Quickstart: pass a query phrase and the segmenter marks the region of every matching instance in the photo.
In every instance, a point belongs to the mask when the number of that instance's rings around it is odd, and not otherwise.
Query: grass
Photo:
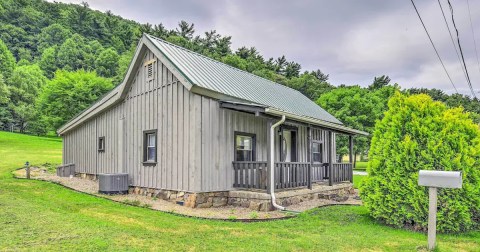
[[[365,171],[367,168],[367,163],[369,162],[356,162],[355,166],[355,170]]]
[[[65,250],[69,251],[82,250],[129,250],[133,251],[154,250],[174,251],[195,250],[213,250],[268,251],[272,250],[291,251],[315,250],[332,251],[405,251],[425,250],[426,234],[396,229],[379,224],[370,218],[365,208],[358,206],[337,206],[320,208],[301,214],[296,218],[279,221],[252,223],[241,223],[206,220],[182,217],[145,208],[127,205],[73,191],[52,183],[12,178],[11,171],[22,166],[27,160],[36,165],[47,163],[59,163],[61,158],[61,141],[55,138],[40,138],[10,133],[0,132],[0,250],[33,250],[37,251],[52,250]],[[480,231],[458,235],[439,235],[438,251],[480,251]]]
[[[367,176],[357,175],[353,175],[353,180],[354,188],[357,188],[358,189],[362,182],[366,177]]]

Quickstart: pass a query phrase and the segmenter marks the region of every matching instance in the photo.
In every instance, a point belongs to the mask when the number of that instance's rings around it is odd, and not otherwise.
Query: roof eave
[[[362,131],[350,128],[343,125],[330,122],[318,119],[286,112],[285,111],[270,107],[265,108],[265,113],[276,116],[281,116],[285,115],[288,118],[298,121],[319,126],[324,128],[331,129],[338,132],[350,135],[358,135],[369,136],[369,133]]]

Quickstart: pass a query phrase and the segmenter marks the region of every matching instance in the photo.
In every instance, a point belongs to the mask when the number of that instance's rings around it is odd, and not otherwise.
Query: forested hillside
[[[115,15],[109,11],[104,13],[90,9],[87,3],[79,5],[47,2],[40,0],[1,0],[0,5],[0,129],[39,134],[46,134],[52,132],[122,81],[136,45],[143,32],[150,34],[241,69],[296,89],[315,101],[346,124],[372,133],[375,121],[382,117],[389,97],[400,88],[397,84],[391,86],[388,76],[376,77],[368,88],[342,85],[336,88],[328,82],[329,76],[321,71],[302,71],[300,63],[290,61],[284,56],[266,59],[253,47],[231,48],[231,36],[218,34],[215,30],[198,32],[193,23],[179,20],[178,27],[165,27],[161,24],[141,24]],[[435,99],[446,102],[450,106],[464,106],[468,111],[480,113],[478,101],[462,95],[447,95],[440,90],[412,89],[402,91],[408,93],[428,93]],[[365,153],[369,145],[370,138],[357,138],[357,153]]]

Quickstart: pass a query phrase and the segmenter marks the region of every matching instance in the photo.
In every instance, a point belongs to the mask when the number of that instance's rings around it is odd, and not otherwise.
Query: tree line
[[[103,12],[91,10],[86,2],[81,4],[48,3],[42,0],[2,0],[0,4],[0,129],[43,135],[54,132],[59,127],[122,81],[139,39],[144,32],[251,73],[298,90],[334,115],[348,126],[372,133],[376,121],[382,118],[388,100],[395,90],[402,89],[396,84],[391,84],[388,76],[375,77],[371,85],[367,87],[341,85],[336,87],[328,83],[329,75],[324,73],[320,69],[313,71],[302,71],[301,65],[283,56],[265,59],[255,47],[241,47],[235,50],[231,48],[231,37],[222,35],[213,30],[197,34],[193,23],[181,21],[175,29],[168,29],[162,24],[141,24],[115,15],[110,11]],[[480,111],[478,101],[462,95],[448,95],[437,89],[410,89],[401,91],[407,93],[427,93],[437,100],[443,101],[449,106],[463,106],[478,122]],[[358,137],[356,141],[356,153],[363,155],[367,152],[370,141],[369,137]],[[338,143],[340,155],[345,154],[347,144]],[[339,136],[339,142],[347,141]]]

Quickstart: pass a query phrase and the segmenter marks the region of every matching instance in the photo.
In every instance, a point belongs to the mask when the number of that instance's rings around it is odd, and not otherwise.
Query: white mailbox
[[[462,175],[461,171],[447,171],[425,170],[420,170],[419,173],[418,184],[421,186],[431,187],[444,188],[462,188]]]
[[[437,188],[462,188],[462,171],[447,171],[425,170],[419,170],[418,185],[423,186],[429,187],[429,205],[428,228],[428,249],[432,250],[435,248],[436,232],[436,225],[437,203]]]

